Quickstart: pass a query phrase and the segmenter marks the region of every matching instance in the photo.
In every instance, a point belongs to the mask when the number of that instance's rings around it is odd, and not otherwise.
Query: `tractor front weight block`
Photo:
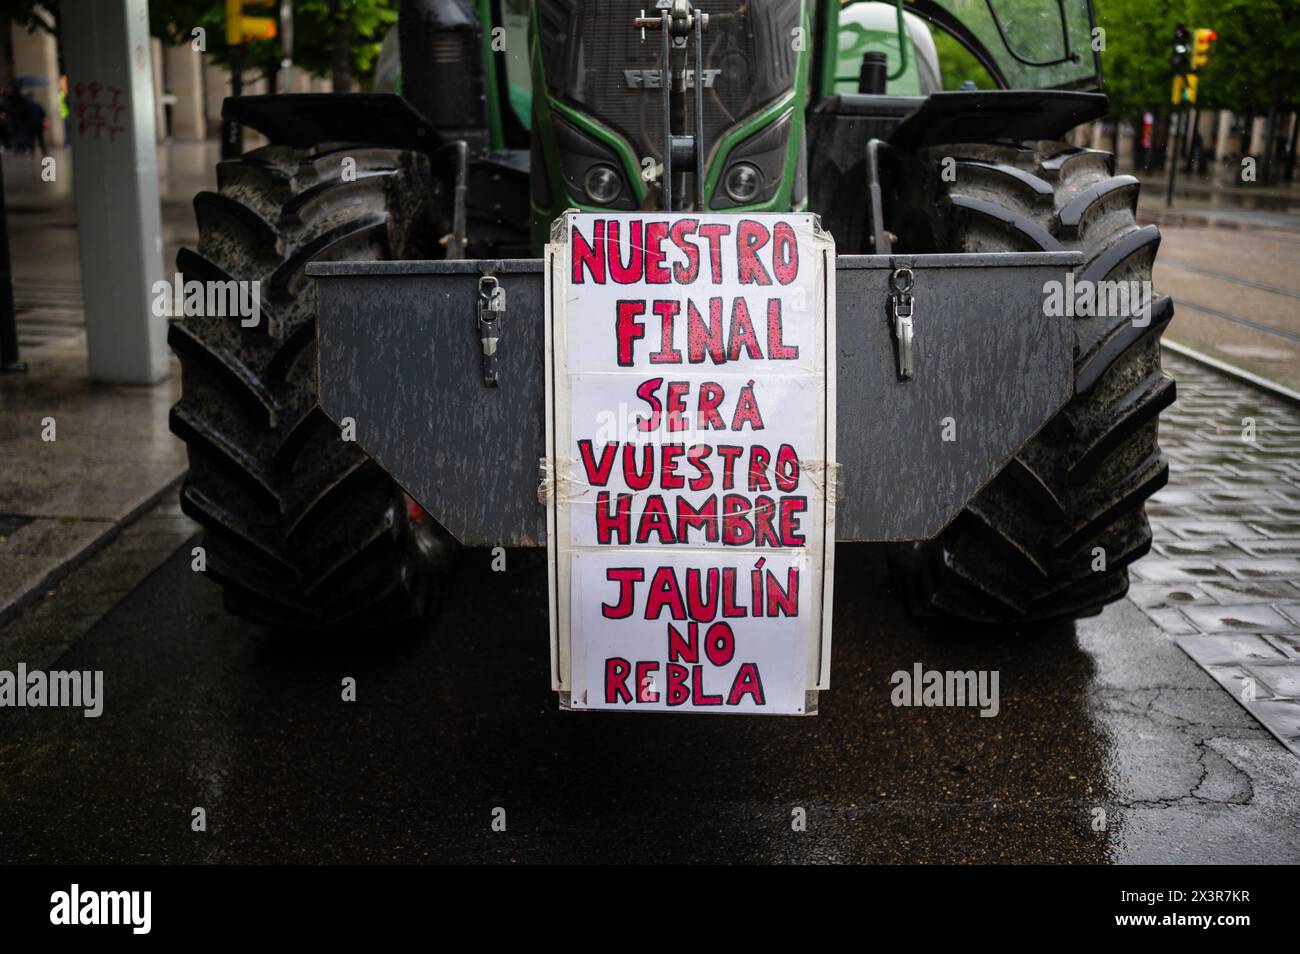
[[[834,281],[836,361],[837,540],[893,543],[933,538],[1065,404],[1074,393],[1073,341],[1068,319],[1044,308],[1046,288],[1083,262],[1077,252],[1008,252],[983,254],[841,255],[829,280]],[[319,402],[339,426],[350,425],[358,444],[440,523],[466,546],[543,547],[547,542],[547,514],[538,492],[546,446],[544,278],[543,259],[317,263],[307,267],[318,288]],[[910,269],[910,377],[900,373],[902,339],[890,310]]]

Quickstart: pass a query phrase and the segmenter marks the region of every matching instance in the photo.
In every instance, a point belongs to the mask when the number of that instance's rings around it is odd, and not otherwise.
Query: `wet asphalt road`
[[[1020,861],[1042,862],[1300,860],[1298,763],[1130,604],[1123,601],[1096,620],[1019,633],[977,634],[914,623],[892,596],[878,549],[841,546],[837,560],[833,686],[814,719],[563,713],[548,686],[544,553],[511,550],[507,573],[492,573],[488,553],[469,552],[437,623],[389,637],[307,642],[249,626],[224,614],[217,588],[190,571],[187,545],[176,552],[48,668],[105,670],[103,717],[85,720],[79,710],[4,710],[0,751],[0,861],[87,862],[519,861],[523,862]],[[890,705],[890,674],[920,661],[928,668],[1001,670],[1001,713],[984,719],[973,709],[896,709]],[[344,676],[357,678],[357,702],[340,700]],[[194,806],[207,810],[208,831],[190,831]],[[490,829],[495,807],[506,809],[506,832]],[[807,831],[791,831],[796,806],[807,811]]]

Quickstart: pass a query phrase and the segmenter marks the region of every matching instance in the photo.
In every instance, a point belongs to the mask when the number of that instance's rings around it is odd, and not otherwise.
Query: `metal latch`
[[[484,386],[491,388],[497,387],[499,379],[498,366],[498,347],[502,329],[501,320],[505,317],[506,299],[504,289],[494,275],[481,276],[479,284],[479,297],[477,321],[482,350],[482,369]]]
[[[896,340],[898,367],[898,376],[900,380],[910,380],[913,376],[913,326],[914,300],[912,294],[914,276],[911,268],[904,266],[894,269],[889,281],[891,290],[890,301],[890,320],[892,333]]]

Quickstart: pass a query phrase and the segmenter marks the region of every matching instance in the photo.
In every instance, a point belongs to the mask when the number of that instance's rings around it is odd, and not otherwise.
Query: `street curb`
[[[177,491],[185,475],[183,471],[151,494],[121,518],[112,522],[102,533],[53,569],[34,585],[19,594],[6,604],[0,607],[0,627],[6,624],[50,588],[64,579],[115,539],[123,531],[156,505],[164,496]]]
[[[1300,406],[1300,392],[1296,391],[1178,343],[1162,338],[1161,345],[1172,352],[1250,386],[1284,402],[1296,406]]]
[[[1141,224],[1151,224],[1167,226],[1195,227],[1242,231],[1261,229],[1275,229],[1281,231],[1300,232],[1300,220],[1294,226],[1282,223],[1262,223],[1207,216],[1201,213],[1139,207],[1136,214],[1137,221]]]

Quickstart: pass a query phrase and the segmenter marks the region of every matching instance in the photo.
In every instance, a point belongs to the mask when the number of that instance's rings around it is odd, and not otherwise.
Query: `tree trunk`
[[[353,31],[351,19],[341,9],[343,0],[332,0],[331,9],[334,26],[332,68],[333,92],[338,93],[350,93],[352,82],[352,37]]]
[[[1280,109],[1281,95],[1279,91],[1275,91],[1267,116],[1263,149],[1264,157],[1261,180],[1266,184],[1274,184],[1275,157],[1277,142],[1277,129],[1280,118]]]
[[[1291,115],[1291,132],[1286,161],[1285,172],[1285,182],[1293,183],[1297,159],[1297,141],[1300,137],[1300,115],[1293,111]]]

